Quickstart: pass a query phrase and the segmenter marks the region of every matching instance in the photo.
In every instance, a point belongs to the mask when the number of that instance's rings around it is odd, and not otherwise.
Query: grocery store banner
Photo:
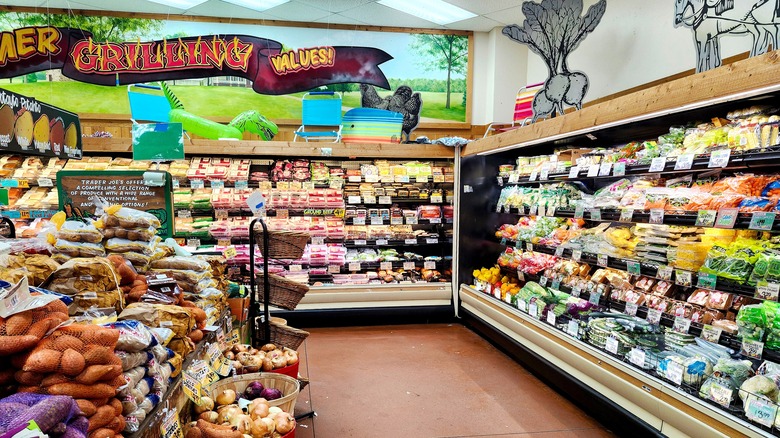
[[[79,117],[75,114],[23,95],[0,89],[0,151],[80,159],[82,155],[81,133]]]
[[[0,33],[0,78],[9,78],[50,69],[61,69],[64,76],[79,81],[101,85],[120,85],[167,80],[225,76],[235,76],[252,80],[254,91],[261,94],[279,95],[309,90],[324,85],[340,83],[365,83],[389,89],[389,83],[378,65],[393,58],[383,50],[366,47],[325,46],[283,51],[281,43],[269,39],[244,35],[211,35],[144,42],[94,42],[90,32],[78,29],[49,26],[31,26]]]

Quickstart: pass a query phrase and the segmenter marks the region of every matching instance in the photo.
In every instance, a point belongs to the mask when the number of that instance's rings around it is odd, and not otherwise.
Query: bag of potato
[[[36,286],[45,281],[48,276],[60,266],[57,262],[47,255],[39,254],[26,254],[22,253],[17,255],[8,255],[0,256],[0,277],[9,282],[16,283],[20,280],[22,276],[26,276],[30,285]]]
[[[81,257],[87,258],[88,257],[97,257],[105,255],[105,249],[102,244],[83,242],[74,242],[62,239],[57,239],[54,246],[56,252],[72,258]]]
[[[106,211],[102,218],[106,228],[111,228],[120,227],[126,229],[148,229],[149,227],[160,228],[161,224],[157,217],[149,213],[134,209],[116,206],[110,206]]]
[[[125,239],[135,241],[150,242],[154,236],[155,238],[157,230],[154,227],[133,229],[127,229],[119,227],[115,227],[111,228],[107,228],[103,230],[103,236],[108,239],[115,238]]]
[[[149,256],[142,253],[127,252],[125,253],[121,253],[122,256],[129,261],[138,272],[143,273],[148,272],[150,263],[152,261],[152,257]]]
[[[175,337],[184,337],[195,328],[196,323],[192,312],[185,308],[173,305],[168,305],[144,303],[131,303],[119,316],[120,320],[136,319],[149,327],[157,327],[168,328],[172,330]]]
[[[185,336],[181,338],[175,338],[170,342],[168,347],[181,357],[185,357],[191,353],[195,348],[193,341],[189,338]]]
[[[83,222],[81,221],[65,221],[58,231],[58,238],[66,241],[77,242],[101,243],[103,239],[101,232],[97,229],[92,221]]]
[[[197,272],[210,272],[211,266],[207,261],[196,257],[174,256],[172,257],[168,257],[152,262],[151,268],[161,270],[194,271]]]
[[[105,249],[111,252],[118,253],[125,253],[129,252],[142,253],[149,256],[154,253],[154,249],[161,240],[159,236],[153,236],[152,240],[145,241],[124,239],[116,237],[108,239],[105,243]]]
[[[193,285],[193,287],[200,281],[206,278],[210,278],[210,272],[206,271],[195,271],[164,268],[154,268],[154,261],[150,273],[156,275],[167,275],[175,280],[189,283]]]
[[[112,263],[104,258],[95,258],[90,259],[78,258],[70,260],[54,271],[44,283],[43,287],[55,292],[74,297],[74,302],[71,306],[70,313],[75,314],[85,313],[91,307],[107,308],[113,306],[119,313],[124,307],[124,298],[119,287],[119,277]]]

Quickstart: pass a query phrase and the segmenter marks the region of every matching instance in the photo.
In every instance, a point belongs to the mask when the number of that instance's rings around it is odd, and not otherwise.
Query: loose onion
[[[286,365],[289,366],[296,364],[299,360],[298,353],[293,350],[286,350],[285,353]]]
[[[268,371],[272,371],[274,368],[272,361],[267,356],[264,360],[263,358],[262,366],[262,370],[268,372]]]
[[[276,427],[276,424],[273,419],[266,417],[267,418],[263,418],[260,420],[265,426],[268,432],[266,432],[270,434],[274,432]]]
[[[200,397],[200,405],[196,404],[195,408],[195,412],[198,414],[208,411],[214,410],[214,401],[209,397]]]
[[[274,420],[276,427],[276,431],[283,435],[293,430],[295,426],[295,418],[288,413],[282,412],[275,416]]]
[[[243,411],[236,405],[228,405],[226,406],[222,406],[217,410],[218,416],[215,423],[219,424],[229,423],[237,416],[243,414]]]
[[[241,414],[235,416],[229,423],[237,429],[242,434],[251,432],[252,420],[250,416],[245,414]]]
[[[217,412],[213,411],[211,411],[201,412],[198,418],[208,422],[211,423],[216,423],[219,416]]]
[[[270,343],[262,346],[261,349],[263,351],[267,351],[265,352],[276,350],[277,348],[275,344]]]
[[[225,389],[218,394],[215,398],[216,403],[221,406],[232,405],[236,400],[236,392],[231,389]]]

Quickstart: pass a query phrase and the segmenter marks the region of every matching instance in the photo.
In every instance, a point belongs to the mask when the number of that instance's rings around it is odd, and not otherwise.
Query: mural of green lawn
[[[273,96],[258,94],[249,88],[220,86],[200,86],[178,85],[171,88],[189,112],[206,117],[226,117],[231,118],[245,110],[256,109],[269,118],[277,120],[284,119],[301,119],[301,98],[304,93],[281,96]],[[130,114],[126,86],[113,87],[101,86],[72,81],[54,82],[10,83],[4,80],[0,87],[16,93],[31,97],[76,113],[119,114]],[[462,104],[462,93],[451,93],[451,108],[445,108],[446,92],[422,92],[423,107],[421,116],[425,119],[433,119],[447,121],[465,121],[465,110]],[[344,94],[343,103],[344,107],[351,108],[360,107],[360,92],[349,92]],[[378,90],[381,96],[388,95],[388,91]]]

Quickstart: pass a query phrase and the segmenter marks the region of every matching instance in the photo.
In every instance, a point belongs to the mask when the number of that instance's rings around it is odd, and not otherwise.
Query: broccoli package
[[[762,342],[767,328],[768,324],[765,308],[763,305],[748,305],[740,307],[736,320],[739,335],[742,339]]]
[[[764,242],[752,239],[739,239],[726,247],[715,245],[711,248],[703,265],[700,271],[716,275],[719,277],[733,280],[739,283],[746,283],[751,277],[754,265],[760,260],[760,255],[766,250]]]

